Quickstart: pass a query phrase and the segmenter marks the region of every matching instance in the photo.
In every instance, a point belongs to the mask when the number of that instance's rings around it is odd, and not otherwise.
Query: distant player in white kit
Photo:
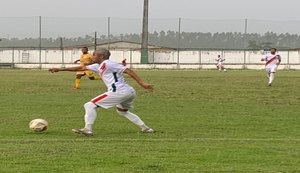
[[[264,56],[261,60],[262,61],[266,61],[265,67],[269,81],[268,82],[268,86],[271,86],[275,76],[276,71],[278,66],[281,62],[281,56],[276,53],[277,49],[275,48],[271,48],[270,51],[270,53],[265,55]]]
[[[80,129],[72,129],[73,133],[82,134],[89,136],[94,134],[92,130],[97,114],[96,113],[96,108],[99,107],[106,109],[113,107],[116,107],[118,114],[125,117],[135,124],[140,127],[142,132],[147,133],[152,133],[155,131],[149,127],[135,114],[130,112],[129,109],[132,108],[133,102],[136,95],[135,90],[131,86],[127,84],[123,76],[123,72],[127,74],[131,77],[141,86],[146,89],[153,89],[153,85],[146,83],[138,77],[136,73],[123,65],[113,61],[109,60],[110,54],[109,50],[105,49],[101,49],[95,51],[92,59],[95,64],[84,66],[65,68],[55,68],[49,69],[50,72],[69,71],[80,71],[91,70],[98,73],[107,87],[108,91],[104,93],[99,95],[88,102],[84,104],[85,112],[85,127]]]
[[[223,62],[226,60],[223,58],[219,55],[218,55],[217,59],[215,59],[217,62],[216,67],[217,65],[217,69],[220,71],[222,70],[226,71],[226,67],[225,69]]]

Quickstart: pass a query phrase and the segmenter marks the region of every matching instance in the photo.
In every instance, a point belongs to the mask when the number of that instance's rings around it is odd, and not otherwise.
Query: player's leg
[[[92,76],[88,78],[91,80],[100,80],[102,78],[98,77]]]
[[[106,92],[106,93],[99,95],[96,97],[92,99],[84,105],[85,111],[84,120],[85,118],[85,127],[80,129],[73,129],[72,131],[76,133],[81,134],[89,135],[93,134],[92,129],[97,116],[96,112],[96,108],[99,107],[106,109],[116,106],[120,102],[117,96],[116,95],[118,94],[111,92]]]
[[[271,86],[273,81],[275,77],[276,70],[277,66],[273,65],[275,66],[273,66],[268,69],[269,75],[268,87],[269,86]]]
[[[100,80],[100,77],[95,77],[93,72],[89,70],[85,71],[85,73],[88,77],[90,80]]]
[[[75,83],[74,88],[75,89],[79,89],[80,87],[81,77],[85,75],[85,74],[81,72],[77,72],[76,75]]]
[[[153,133],[154,131],[153,129],[149,127],[143,122],[139,116],[129,111],[130,108],[132,108],[133,102],[135,97],[135,93],[132,93],[126,100],[116,106],[117,110],[117,113],[122,116],[127,118],[130,121],[141,128],[141,131],[145,133]]]
[[[277,70],[277,65],[274,65],[271,69],[270,80],[269,82],[271,85],[275,77],[275,74]]]
[[[142,132],[147,133],[152,133],[155,131],[149,127],[143,122],[139,116],[131,112],[126,109],[122,109],[117,107],[117,110],[118,114],[122,116],[127,118],[130,121],[140,127]]]
[[[87,135],[93,135],[92,129],[93,127],[93,125],[96,119],[97,114],[96,111],[97,106],[93,103],[92,102],[88,102],[84,104],[85,113],[84,117],[85,121],[85,127],[80,129],[73,129],[71,130],[75,133]]]
[[[267,74],[268,81],[270,81],[270,74],[271,74],[271,71],[270,68],[266,68],[265,70],[266,70]],[[269,83],[269,82],[268,82]]]
[[[223,71],[226,71],[226,69],[222,63],[221,68]]]
[[[268,85],[271,86],[273,81],[275,77],[275,72],[271,72],[269,78],[269,80]]]
[[[218,70],[221,71],[222,70],[222,66],[219,62],[218,66]]]
[[[269,81],[270,83],[270,74],[272,73],[268,72],[267,71],[268,84],[270,87]]]
[[[271,67],[270,72],[269,82],[268,85],[271,86],[273,81],[274,80],[277,67],[276,65],[275,65]]]
[[[113,101],[115,100],[113,95],[108,92],[105,93],[100,95],[99,95],[88,102],[84,104],[85,113],[84,117],[85,121],[85,127],[80,129],[72,129],[73,132],[80,134],[91,135],[93,134],[92,129],[97,116],[96,109],[97,107],[101,107],[106,109],[115,106],[117,103]]]
[[[97,106],[93,103],[92,102],[88,102],[84,104],[85,112],[85,128],[91,131],[92,131],[93,125],[96,119],[97,114],[96,111]]]

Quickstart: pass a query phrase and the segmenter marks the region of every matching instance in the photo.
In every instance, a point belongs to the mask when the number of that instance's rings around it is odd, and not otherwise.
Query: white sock
[[[96,108],[97,106],[91,102],[88,102],[84,104],[85,112],[85,128],[91,131],[92,131],[92,128],[94,123],[96,119],[97,114],[96,112]]]
[[[130,121],[138,126],[143,130],[147,128],[148,128],[145,124],[137,115],[132,113],[128,111],[124,112],[120,111],[117,111],[119,115],[123,116],[130,120]]]
[[[274,77],[274,73],[270,73],[269,82],[270,85],[273,81],[275,76]]]

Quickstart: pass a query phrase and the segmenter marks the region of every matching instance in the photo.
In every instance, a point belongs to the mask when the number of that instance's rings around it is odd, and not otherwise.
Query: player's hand
[[[48,71],[52,73],[57,72],[59,72],[59,69],[57,68],[50,68]]]
[[[145,89],[153,90],[154,89],[154,85],[153,84],[143,83],[140,85]]]
[[[123,59],[121,63],[124,67],[125,66],[127,65],[126,59]]]

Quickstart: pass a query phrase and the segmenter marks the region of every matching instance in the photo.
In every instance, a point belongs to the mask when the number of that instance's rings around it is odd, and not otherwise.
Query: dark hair
[[[271,48],[270,50],[274,49],[276,51],[278,50],[275,48]]]
[[[87,47],[81,47],[87,49],[89,48]]]

